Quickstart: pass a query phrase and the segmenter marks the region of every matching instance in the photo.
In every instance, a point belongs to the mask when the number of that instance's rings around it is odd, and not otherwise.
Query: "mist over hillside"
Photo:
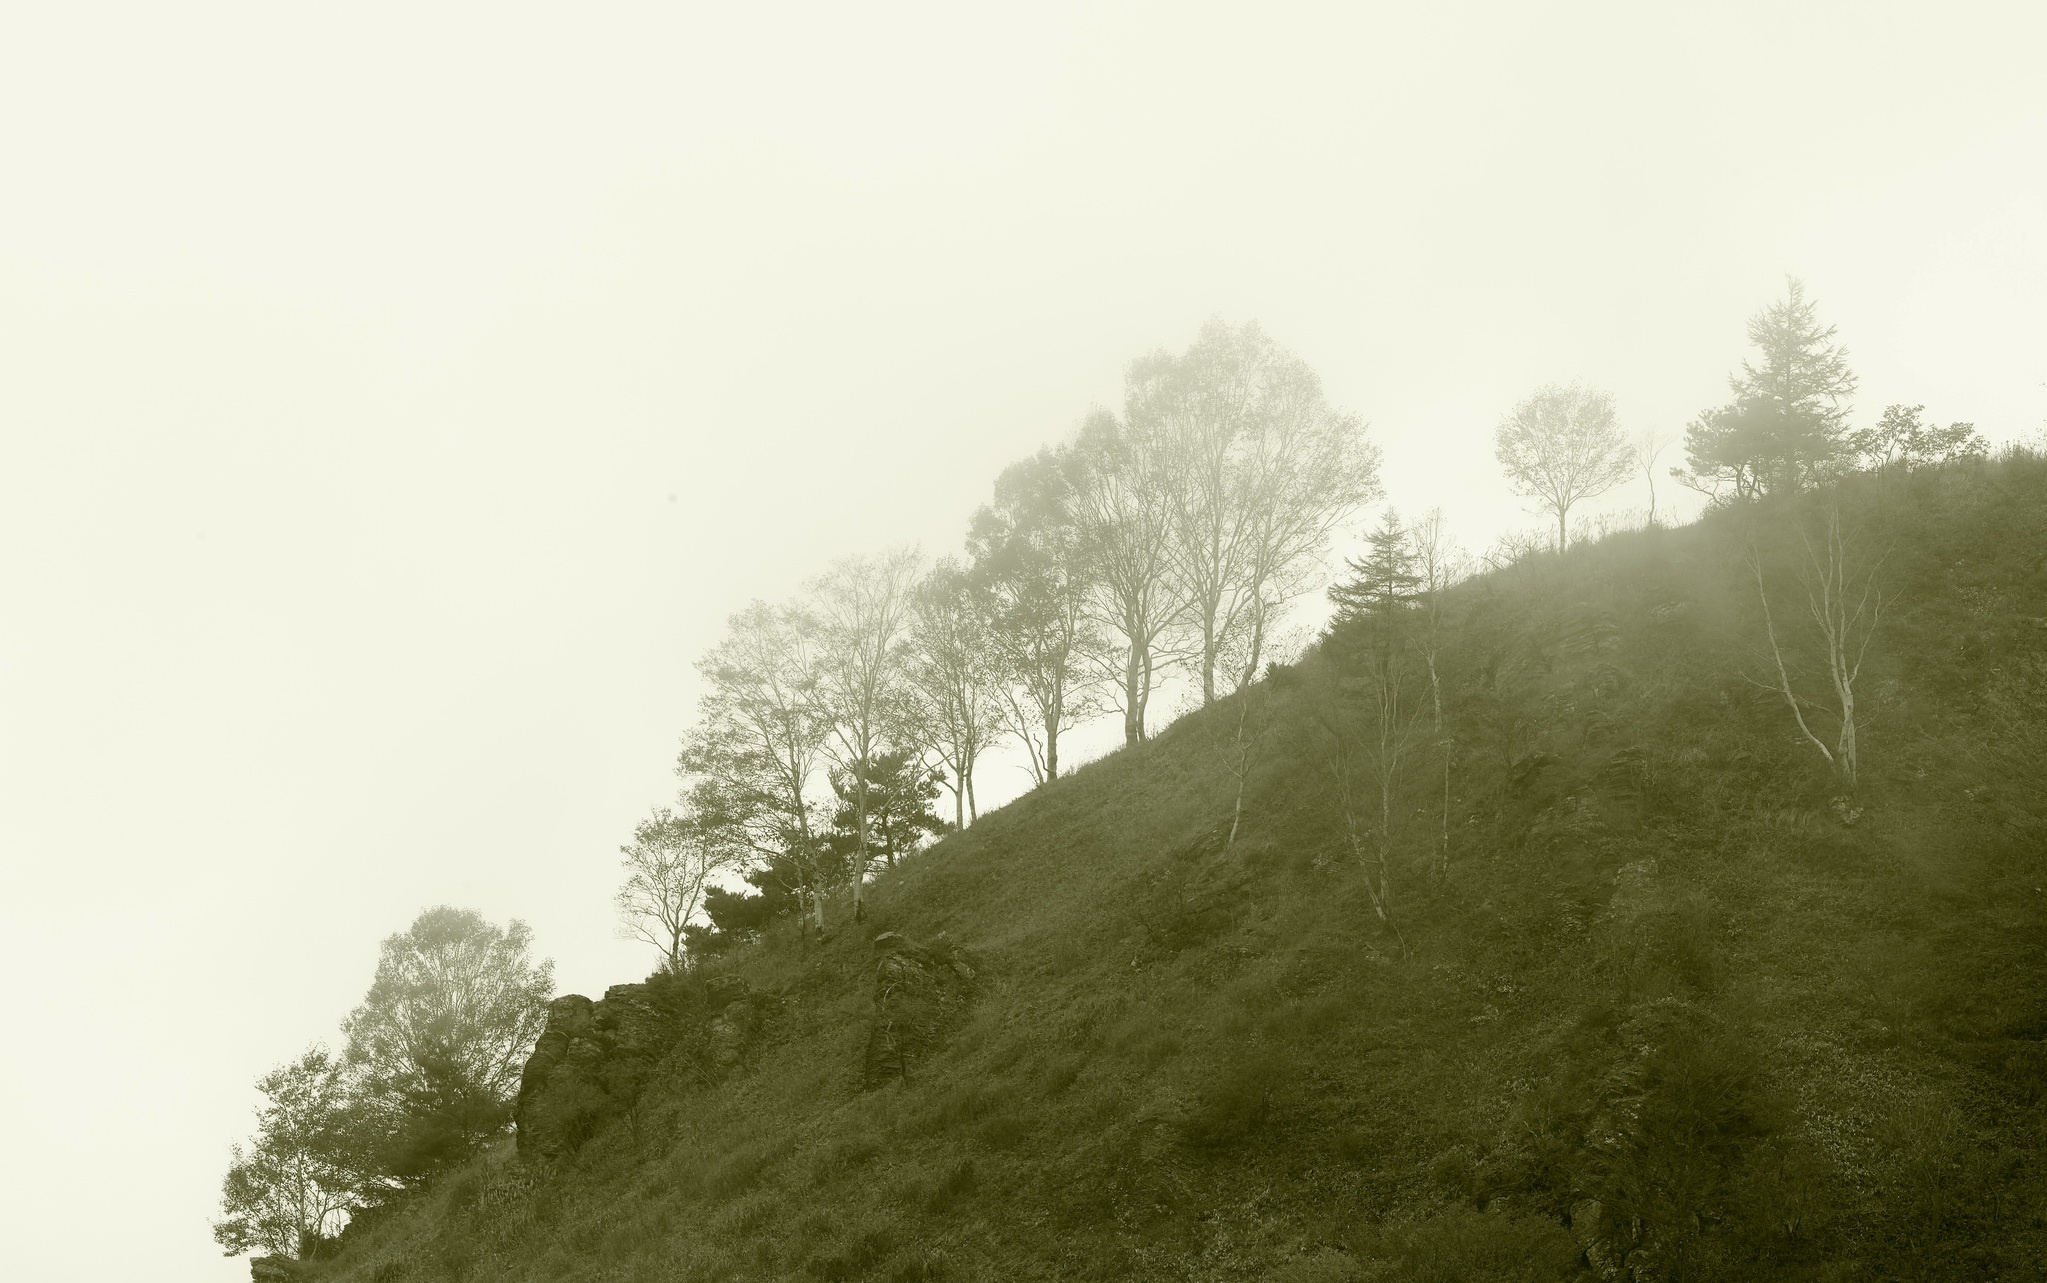
[[[2047,1061],[2039,710],[2047,693],[2047,464],[2021,453],[1877,473],[1495,565],[1426,599],[1398,563],[1360,572],[1358,601],[1309,652],[1151,738],[1053,781],[873,876],[860,922],[845,892],[829,895],[824,933],[792,911],[642,983],[555,1002],[518,1098],[517,1136],[344,1234],[333,1258],[274,1270],[315,1279],[1781,1279],[2034,1277],[2047,1261],[2040,1164]],[[1817,603],[1832,573],[1874,578],[1882,612],[1857,662],[1858,767],[1844,776]]]

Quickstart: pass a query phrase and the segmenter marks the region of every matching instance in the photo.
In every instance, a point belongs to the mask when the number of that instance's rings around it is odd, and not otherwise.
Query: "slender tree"
[[[1634,466],[1640,469],[1648,488],[1649,500],[1647,523],[1652,528],[1658,524],[1658,510],[1656,484],[1656,470],[1660,458],[1673,442],[1673,437],[1661,428],[1648,427],[1638,430],[1629,440]]]
[[[1172,578],[1194,640],[1189,649],[1205,705],[1217,699],[1219,671],[1239,685],[1257,672],[1264,644],[1285,604],[1303,590],[1337,523],[1377,493],[1377,454],[1364,439],[1360,422],[1328,405],[1313,369],[1272,343],[1254,323],[1237,329],[1213,320],[1178,358],[1161,351],[1131,364],[1126,377],[1126,421],[1134,433],[1161,441],[1166,463]]]
[[[968,536],[972,581],[989,624],[988,640],[1005,676],[1001,691],[1004,724],[1025,746],[1033,779],[1040,785],[1059,776],[1059,738],[1069,727],[1098,709],[1099,638],[1092,629],[1087,607],[1091,592],[1088,561],[1080,552],[1081,535],[1070,506],[1072,456],[1049,448],[1006,469],[996,482],[994,502],[975,513]]]
[[[1438,877],[1447,876],[1449,865],[1451,792],[1456,746],[1445,712],[1444,687],[1439,663],[1448,633],[1447,606],[1449,589],[1469,573],[1469,559],[1452,536],[1440,509],[1434,509],[1407,530],[1413,559],[1415,613],[1414,644],[1426,671],[1437,752],[1441,759],[1442,776],[1436,868]]]
[[[809,794],[831,723],[820,705],[817,623],[805,610],[756,601],[730,618],[726,637],[695,666],[705,683],[697,724],[685,739],[676,770],[690,780],[705,823],[726,827],[763,863],[776,861],[798,881],[797,893],[819,932],[825,927],[819,843]]]
[[[1096,412],[1083,424],[1074,448],[1076,480],[1072,490],[1072,510],[1080,533],[1079,548],[1088,565],[1089,603],[1094,622],[1119,640],[1114,676],[1120,687],[1126,745],[1145,739],[1148,700],[1157,684],[1165,637],[1184,612],[1172,572],[1172,511],[1168,443],[1156,432],[1128,427],[1109,412]]]
[[[954,798],[955,828],[964,828],[977,816],[973,775],[978,759],[997,737],[1001,713],[1000,694],[1002,674],[970,575],[955,559],[945,558],[935,564],[916,591],[912,629],[912,651],[908,670],[912,737],[944,766]]]
[[[871,780],[877,755],[887,748],[890,731],[903,725],[907,679],[911,661],[910,630],[922,559],[911,549],[900,549],[878,556],[855,556],[842,559],[811,585],[811,601],[819,626],[818,692],[830,731],[824,751],[855,781]],[[869,845],[869,789],[855,789],[856,844],[850,878],[855,921],[864,921],[864,886]]]
[[[625,878],[615,897],[623,928],[629,937],[643,941],[662,953],[664,968],[678,974],[688,966],[686,928],[697,915],[712,877],[743,862],[744,848],[734,841],[732,828],[712,822],[716,812],[694,804],[696,799],[685,793],[682,813],[661,806],[635,827],[632,843],[620,847]]]
[[[1756,586],[1771,666],[1771,681],[1764,683],[1784,699],[1804,740],[1814,748],[1850,790],[1858,784],[1860,767],[1856,686],[1868,650],[1890,602],[1875,580],[1882,558],[1864,559],[1844,528],[1837,493],[1827,492],[1810,497],[1790,513],[1796,549],[1794,574],[1801,590],[1805,629],[1802,643],[1795,629],[1778,627],[1766,574],[1767,558],[1751,525],[1748,546],[1748,566]],[[1823,697],[1809,697],[1810,669],[1816,669]],[[1827,720],[1832,722],[1831,743],[1820,734]]]
[[[1540,503],[1557,521],[1557,550],[1564,550],[1568,542],[1568,517],[1572,506],[1606,492],[1627,478],[1635,462],[1616,425],[1612,395],[1574,384],[1544,386],[1516,406],[1499,424],[1495,437],[1496,455],[1515,491]]]

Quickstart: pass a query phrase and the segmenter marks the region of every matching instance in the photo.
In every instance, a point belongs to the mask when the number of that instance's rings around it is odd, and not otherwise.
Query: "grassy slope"
[[[321,1277],[367,1279],[1560,1279],[1625,1269],[1645,1278],[2022,1278],[2042,1273],[2047,904],[2035,731],[2047,642],[2047,467],[2025,459],[1858,489],[1854,504],[1892,550],[1884,574],[1900,596],[1862,683],[1868,711],[1861,818],[1845,826],[1780,702],[1744,679],[1755,609],[1735,569],[1732,521],[1627,535],[1480,579],[1459,592],[1446,668],[1459,753],[1448,876],[1431,877],[1428,767],[1405,798],[1397,909],[1408,952],[1376,923],[1340,838],[1314,662],[1260,688],[1252,721],[1261,731],[1244,835],[1228,850],[1218,837],[1233,791],[1220,754],[1235,720],[1205,713],[1032,794],[879,880],[869,925],[844,924],[821,946],[780,933],[720,964],[787,1000],[764,1047],[717,1088],[657,1087],[636,1113],[551,1170],[494,1155],[356,1241]],[[873,1002],[875,932],[965,943],[979,966],[978,994],[940,1051],[878,1089],[859,1082]]]

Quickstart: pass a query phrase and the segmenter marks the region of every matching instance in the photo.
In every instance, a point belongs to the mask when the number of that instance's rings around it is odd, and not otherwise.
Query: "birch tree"
[[[982,600],[990,644],[1005,674],[1000,690],[1003,723],[1026,747],[1028,770],[1040,786],[1059,775],[1059,739],[1068,728],[1098,710],[1099,639],[1091,626],[1089,566],[1080,549],[1080,533],[1071,511],[1071,456],[1048,448],[1006,469],[997,480],[994,501],[974,515],[968,538],[974,588]]]
[[[1817,496],[1791,513],[1796,549],[1793,574],[1800,590],[1791,619],[1780,629],[1766,573],[1766,558],[1751,527],[1746,560],[1756,586],[1771,666],[1770,686],[1785,700],[1804,741],[1814,748],[1844,785],[1852,789],[1859,780],[1858,714],[1855,689],[1867,653],[1889,602],[1875,580],[1882,558],[1866,566],[1844,530],[1837,494]],[[1823,694],[1809,694],[1816,685]]]
[[[876,756],[888,746],[889,731],[900,726],[910,661],[910,629],[922,558],[912,549],[899,549],[876,556],[858,555],[842,559],[811,585],[811,602],[819,628],[818,693],[829,732],[824,750],[854,781],[856,841],[850,879],[855,921],[864,921],[864,885],[869,848],[869,800]]]
[[[725,826],[763,863],[778,859],[799,878],[798,894],[818,931],[825,927],[817,827],[809,795],[831,725],[820,704],[817,623],[804,609],[756,601],[730,618],[725,638],[695,665],[705,684],[697,724],[686,738],[678,760],[677,772],[701,785],[695,792],[707,822]]]
[[[955,828],[964,828],[978,816],[974,793],[975,764],[999,734],[1001,673],[969,574],[955,559],[944,558],[934,565],[917,589],[913,606],[912,651],[907,678],[913,707],[912,722],[918,743],[941,762],[955,803]]]
[[[1303,589],[1336,524],[1377,493],[1377,458],[1356,418],[1329,407],[1317,376],[1304,362],[1277,347],[1252,323],[1237,329],[1213,320],[1181,357],[1159,352],[1133,363],[1126,376],[1126,420],[1134,432],[1160,440],[1166,459],[1171,571],[1191,636],[1189,649],[1205,705],[1217,699],[1219,672],[1239,685],[1255,672],[1278,611]]]
[[[1120,687],[1126,746],[1145,740],[1147,703],[1159,680],[1164,636],[1181,618],[1183,607],[1172,572],[1172,511],[1167,443],[1156,433],[1129,427],[1107,412],[1097,412],[1082,425],[1074,449],[1078,465],[1071,506],[1080,534],[1080,551],[1089,566],[1089,606],[1096,622],[1118,639],[1111,673]]]
[[[1456,747],[1445,713],[1443,682],[1439,663],[1448,633],[1447,606],[1449,589],[1469,574],[1470,560],[1451,535],[1441,509],[1432,510],[1406,532],[1413,555],[1416,609],[1415,645],[1427,675],[1433,729],[1442,770],[1436,865],[1437,877],[1447,876],[1449,865],[1451,791]]]
[[[628,937],[645,942],[661,952],[665,969],[679,975],[688,965],[685,930],[701,908],[703,896],[714,875],[741,864],[744,851],[734,842],[731,830],[712,821],[711,816],[686,795],[682,814],[661,806],[635,827],[632,843],[620,847],[625,878],[615,898],[623,927]]]

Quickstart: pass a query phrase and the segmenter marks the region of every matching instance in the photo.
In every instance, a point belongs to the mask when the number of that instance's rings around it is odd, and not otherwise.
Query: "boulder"
[[[718,1079],[738,1067],[778,1004],[772,996],[755,991],[736,977],[658,976],[646,983],[613,986],[596,1002],[577,994],[550,1003],[548,1023],[524,1069],[514,1119],[521,1156],[557,1157],[579,1148],[608,1120],[627,1111],[656,1078],[682,1086],[699,1085]]]
[[[878,934],[874,943],[879,954],[875,966],[874,1009],[862,1072],[864,1086],[908,1076],[915,1062],[935,1050],[972,997],[977,974],[969,952],[941,935],[922,945],[894,931]]]

